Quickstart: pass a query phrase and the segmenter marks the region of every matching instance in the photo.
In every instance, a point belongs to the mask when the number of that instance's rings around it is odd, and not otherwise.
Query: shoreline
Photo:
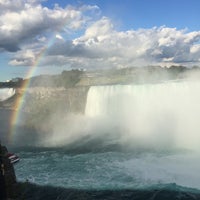
[[[74,200],[78,199],[85,200],[116,200],[114,199],[123,200],[151,200],[173,200],[177,199],[184,200],[200,199],[200,191],[195,189],[185,188],[172,183],[170,184],[162,185],[156,188],[138,189],[112,189],[104,190],[90,189],[92,190],[86,189],[82,189],[66,188],[50,186],[44,186],[38,185],[28,182],[19,182],[18,185],[18,189],[21,194],[18,199],[23,199],[30,200],[34,198],[40,200],[44,199],[53,200],[57,199],[62,200]]]

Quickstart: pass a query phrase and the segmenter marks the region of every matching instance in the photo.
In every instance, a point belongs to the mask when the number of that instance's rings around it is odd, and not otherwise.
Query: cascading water
[[[199,132],[200,128],[200,82],[188,82],[171,82],[155,84],[131,85],[99,86],[91,87],[88,93],[87,101],[85,111],[85,115],[91,119],[98,118],[110,120],[110,124],[105,124],[105,126],[109,125],[122,132],[121,135],[126,139],[128,143],[140,144],[144,147],[153,147],[158,148],[166,147],[173,148],[171,147],[194,149],[198,149],[200,145],[200,136]],[[114,131],[111,128],[110,131]]]
[[[15,94],[15,89],[11,88],[2,88],[4,89],[0,89],[0,101],[3,101],[11,97]]]

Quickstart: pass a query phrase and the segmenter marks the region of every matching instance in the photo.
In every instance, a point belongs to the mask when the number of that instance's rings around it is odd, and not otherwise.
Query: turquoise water
[[[46,149],[44,148],[19,148],[21,149],[14,149],[21,159],[20,162],[15,165],[17,179],[22,182],[27,181],[41,185],[60,186],[65,188],[106,190],[113,189],[143,189],[161,185],[174,183],[181,186],[192,188],[200,189],[200,177],[199,173],[200,165],[200,156],[198,153],[190,152],[139,152],[98,152],[76,153],[70,152],[63,148]]]
[[[150,188],[152,196],[148,199],[199,199],[199,193],[197,196],[188,194],[188,188],[200,190],[200,175],[199,171],[200,167],[200,125],[199,121],[200,117],[200,82],[176,82],[172,83],[150,85],[110,86],[91,87],[88,93],[85,112],[83,115],[68,114],[63,118],[59,116],[65,116],[65,110],[61,115],[52,113],[49,120],[45,121],[44,127],[48,127],[50,131],[46,132],[24,129],[23,125],[19,127],[18,133],[14,135],[13,140],[16,147],[10,149],[20,157],[20,162],[15,165],[16,176],[19,182],[27,182],[42,186],[39,190],[41,195],[45,185],[48,189],[47,195],[52,189],[51,187],[57,188],[54,191],[56,195],[59,187],[76,190],[77,198],[73,199],[80,199],[79,190],[91,192],[90,194],[98,196],[98,192],[94,194],[92,191],[102,191],[103,197],[98,199],[108,199],[104,191],[119,191],[111,195],[111,199],[115,199],[115,195],[122,195],[126,196],[128,190],[136,192],[143,190],[144,198]],[[167,190],[167,196],[172,194],[173,198],[166,196],[166,193],[157,198],[157,189],[164,186]],[[171,188],[186,191],[181,198],[179,193],[170,193]],[[34,191],[37,197],[38,193],[37,188],[30,186],[28,195]],[[0,133],[6,135],[7,125]],[[54,199],[56,198],[45,198],[42,199]]]

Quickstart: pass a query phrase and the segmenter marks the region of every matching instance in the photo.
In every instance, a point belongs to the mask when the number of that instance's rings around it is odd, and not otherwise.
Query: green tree
[[[74,87],[76,83],[78,83],[80,80],[81,76],[83,73],[83,71],[77,70],[73,70],[69,71],[63,71],[61,75],[62,81],[63,86],[66,88]]]

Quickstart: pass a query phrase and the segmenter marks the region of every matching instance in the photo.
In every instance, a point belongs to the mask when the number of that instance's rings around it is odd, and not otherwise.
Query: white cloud
[[[24,51],[20,51],[14,56],[16,57],[12,59],[9,63],[10,65],[19,66],[29,66],[33,65],[34,61],[35,63],[36,58],[34,52],[33,52],[30,50],[26,50]]]
[[[200,51],[200,44],[196,44],[196,45],[191,46],[190,51],[191,54],[196,54],[197,52],[197,55]]]
[[[41,65],[65,66],[90,68],[99,67],[103,68],[112,67],[122,67],[141,66],[154,64],[169,65],[173,64],[175,65],[188,63],[192,65],[200,62],[200,31],[187,32],[188,30],[180,30],[163,26],[144,29],[121,31],[117,31],[109,18],[103,17],[97,20],[91,21],[91,14],[96,10],[100,12],[98,6],[90,6],[86,5],[76,8],[69,6],[62,8],[58,5],[51,9],[42,6],[39,0],[25,0],[25,4],[20,3],[23,1],[17,0],[15,6],[11,5],[12,0],[0,0],[0,8],[3,8],[3,12],[0,15],[0,47],[8,51],[16,51],[10,63],[12,65],[30,65],[36,61],[41,53],[46,48],[46,52]],[[84,32],[81,36],[73,35],[74,31],[85,28]],[[66,35],[59,32],[64,29],[69,36],[66,41]]]
[[[63,30],[76,30],[81,28],[90,18],[84,16],[84,9],[86,13],[87,8],[76,8],[71,6],[64,8],[59,7],[58,5],[51,9],[44,7],[39,3],[42,1],[32,0],[0,0],[0,7],[1,10],[0,15],[0,48],[4,49],[8,51],[16,51],[20,49],[22,44],[28,40],[30,40],[39,35],[46,34],[49,32],[59,32]],[[98,8],[90,6],[88,9],[90,10]]]
[[[177,30],[176,28],[160,27],[154,27],[151,29],[146,29],[132,30],[121,32],[117,32],[113,27],[109,19],[103,18],[101,20],[95,23],[85,31],[85,34],[81,37],[74,40],[74,44],[76,45],[80,44],[83,45],[85,50],[89,50],[95,54],[105,59],[109,60],[114,57],[117,58],[112,64],[118,66],[123,65],[124,67],[129,66],[134,66],[140,63],[143,65],[154,64],[164,64],[169,62],[173,64],[180,63],[186,63],[190,62],[194,64],[194,63],[199,62],[200,51],[199,44],[195,44],[200,41],[200,31],[193,32],[189,32],[189,33],[185,30]]]
[[[55,36],[57,39],[64,40],[62,36],[60,34],[56,34]]]
[[[102,41],[113,32],[113,26],[111,22],[110,22],[108,18],[104,17],[102,19],[96,22],[86,29],[85,34],[85,35],[76,40],[74,40],[74,44],[82,42],[81,41],[85,42],[86,41],[94,41],[92,42],[96,43],[95,41],[101,42]],[[90,44],[90,42],[87,43]]]

